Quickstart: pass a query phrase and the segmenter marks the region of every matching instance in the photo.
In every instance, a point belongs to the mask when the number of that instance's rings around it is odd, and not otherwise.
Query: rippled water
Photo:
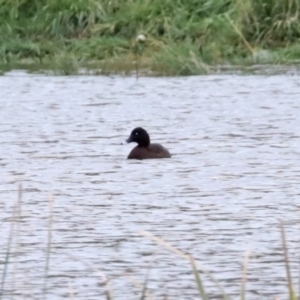
[[[30,75],[20,72],[12,72],[0,78],[0,144],[0,163],[1,167],[0,204],[1,238],[0,267],[2,271],[12,217],[12,211],[17,199],[18,182],[23,184],[20,222],[15,222],[9,269],[5,281],[5,295],[19,299],[41,299],[44,280],[49,222],[49,197],[54,201],[51,254],[47,287],[48,299],[72,298],[77,299],[105,299],[105,275],[110,280],[110,285],[116,299],[139,299],[142,289],[134,286],[133,279],[142,283],[150,267],[148,287],[155,299],[197,299],[197,289],[189,262],[140,234],[141,230],[149,231],[183,251],[192,255],[219,280],[228,294],[239,297],[244,255],[247,250],[251,251],[247,283],[247,299],[272,299],[276,296],[285,297],[287,293],[286,280],[278,220],[285,221],[293,279],[298,277],[299,240],[300,124],[300,76],[209,76],[178,78],[140,78],[138,82],[133,78],[111,77],[57,77]],[[127,161],[126,157],[134,145],[122,144],[135,126],[144,126],[149,132],[153,142],[162,143],[174,155],[170,160]],[[220,292],[208,278],[204,277],[205,285],[212,298],[220,298]]]

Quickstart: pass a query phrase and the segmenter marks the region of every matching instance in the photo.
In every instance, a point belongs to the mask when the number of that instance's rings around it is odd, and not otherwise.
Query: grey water
[[[200,267],[210,272],[233,299],[239,299],[245,252],[249,251],[246,291],[247,299],[262,299],[287,298],[288,292],[279,222],[284,222],[287,239],[292,277],[297,289],[299,268],[300,146],[300,77],[287,75],[265,76],[247,76],[225,75],[166,78],[148,78],[87,76],[64,77],[29,74],[16,70],[0,77],[0,273],[2,277],[11,227],[14,222],[7,273],[4,284],[3,299],[41,299],[46,292],[46,299],[106,299],[106,289],[111,289],[115,299],[140,299],[144,282],[148,273],[148,290],[154,299],[200,299],[191,265],[188,261],[143,235],[140,231],[147,231],[196,259]],[[125,159],[135,144],[124,144],[132,129],[140,125],[150,133],[151,141],[163,144],[173,155],[171,159],[135,161]],[[207,276],[201,273],[206,290],[211,299],[223,299],[222,293]],[[49,269],[45,286],[46,262],[49,228],[51,232]],[[22,184],[22,200],[18,203],[18,184]],[[53,203],[53,210],[51,214],[49,203]],[[13,218],[14,205],[18,208]]]

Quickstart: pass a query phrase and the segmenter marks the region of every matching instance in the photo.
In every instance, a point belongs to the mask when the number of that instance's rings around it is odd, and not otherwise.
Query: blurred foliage
[[[300,9],[299,0],[140,0],[0,0],[0,63],[5,64],[22,60],[29,58],[33,63],[40,63],[52,57],[66,57],[69,52],[72,56],[72,61],[85,62],[93,60],[107,60],[132,57],[135,37],[142,32],[147,38],[146,48],[142,55],[150,56],[153,67],[159,64],[168,64],[170,72],[176,74],[193,74],[201,72],[205,69],[204,64],[232,63],[239,58],[248,58],[255,51],[262,49],[285,49],[298,43],[300,35]],[[300,54],[293,53],[293,58],[299,58]]]

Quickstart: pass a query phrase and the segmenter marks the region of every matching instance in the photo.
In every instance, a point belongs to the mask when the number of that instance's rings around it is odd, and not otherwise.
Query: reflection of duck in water
[[[137,127],[132,131],[130,137],[125,141],[128,143],[132,142],[136,142],[138,145],[134,148],[132,150],[128,156],[128,159],[145,159],[164,158],[168,158],[172,157],[168,150],[161,145],[159,144],[154,143],[150,144],[150,138],[147,132],[147,131],[140,127]]]

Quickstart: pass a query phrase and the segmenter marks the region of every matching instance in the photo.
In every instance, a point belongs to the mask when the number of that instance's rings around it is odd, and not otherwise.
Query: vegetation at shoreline
[[[285,63],[297,63],[300,57],[300,5],[298,0],[153,0],[22,0],[0,0],[0,64],[2,71],[18,67],[49,69],[61,74],[77,74],[80,68],[86,68],[103,74],[116,73],[131,73],[137,66],[146,73],[160,75],[188,75],[209,73],[212,67],[218,65],[241,65]],[[145,42],[137,43],[136,38],[140,33],[146,36]]]

